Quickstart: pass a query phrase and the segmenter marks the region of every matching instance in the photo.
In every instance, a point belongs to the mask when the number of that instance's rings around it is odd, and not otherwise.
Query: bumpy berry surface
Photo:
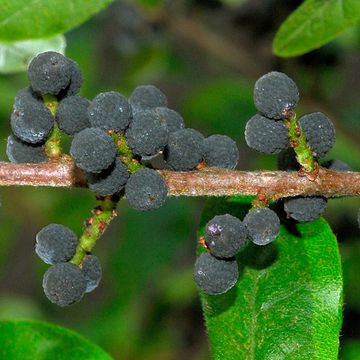
[[[101,264],[97,256],[93,255],[86,255],[82,262],[80,266],[80,268],[86,280],[86,288],[85,292],[88,293],[92,291],[99,285],[102,275],[102,269]]]
[[[325,156],[330,150],[333,146],[336,138],[334,125],[323,113],[319,112],[315,112],[302,116],[299,120],[299,124],[305,134],[307,141],[311,148],[315,153],[317,158],[321,158]]]
[[[153,110],[156,112],[160,119],[161,123],[165,125],[169,133],[172,132],[183,129],[185,128],[185,124],[183,119],[181,115],[177,112],[173,110],[166,107],[158,107]]]
[[[203,152],[204,156],[204,160],[208,165],[221,168],[234,169],[237,165],[239,158],[239,152],[235,141],[233,141],[230,137],[223,135],[212,135],[204,140],[204,148]]]
[[[10,122],[13,133],[20,139],[23,141],[33,144],[44,142],[50,134],[54,125],[54,119],[51,113],[38,98],[33,95],[30,88],[25,88],[27,89],[20,90],[16,96]]]
[[[273,71],[264,75],[256,81],[254,89],[254,102],[257,109],[260,113],[268,118],[275,119],[280,119],[284,118],[284,113],[295,108],[299,100],[299,94],[298,89],[294,81],[285,74],[280,72]]]
[[[257,245],[266,245],[275,240],[279,234],[280,230],[280,220],[276,213],[272,210],[268,208],[259,208],[251,211],[246,215],[243,221],[247,229],[249,238],[251,241]]]
[[[36,241],[35,250],[37,254],[45,263],[50,264],[65,262],[69,260],[74,256],[77,244],[78,244],[78,239],[76,235],[72,230],[65,226],[60,224],[49,224],[40,230],[36,236]]]
[[[136,87],[130,96],[129,101],[134,111],[142,110],[159,107],[167,107],[167,99],[165,95],[161,90],[156,87],[152,85],[142,85],[137,87]]]
[[[129,174],[125,165],[117,158],[114,163],[107,169],[102,172],[97,174],[89,173],[86,174],[89,188],[96,193],[103,196],[111,195],[121,191],[124,187],[129,177]]]
[[[70,151],[71,156],[73,157],[77,166],[85,171],[93,173],[99,173],[103,170],[107,169],[115,160],[117,151],[113,139],[98,128],[88,128],[81,131],[74,136],[71,146]]]
[[[10,162],[15,163],[40,163],[47,162],[47,157],[43,145],[34,145],[26,143],[17,138],[13,135],[10,135],[7,140],[6,154]]]
[[[238,266],[235,259],[219,259],[207,253],[202,253],[197,259],[195,263],[194,274],[194,278],[197,285],[201,290],[208,294],[215,295],[224,293],[228,291],[236,284],[238,277]]]
[[[340,160],[331,160],[322,164],[322,166],[330,170],[339,171],[352,171],[352,168],[346,163]]]
[[[50,301],[55,304],[62,307],[70,305],[81,300],[85,292],[87,284],[85,277],[79,267],[71,263],[67,262],[65,263],[59,263],[51,266],[44,275],[43,280],[43,287],[45,294]]]
[[[289,148],[283,150],[279,153],[277,161],[278,169],[284,171],[296,171],[300,169],[300,165],[297,161],[296,156],[294,149],[289,147]]]
[[[216,216],[207,223],[205,229],[205,241],[208,248],[212,255],[221,258],[230,258],[234,256],[244,247],[246,240],[246,229],[242,222],[237,218],[228,214]]]
[[[66,96],[72,96],[78,93],[82,85],[83,81],[83,80],[80,68],[77,62],[76,62],[71,59],[66,59],[69,61],[71,68],[70,82],[68,86],[65,90],[63,94],[64,98]]]
[[[145,110],[134,113],[129,127],[125,134],[128,145],[133,151],[136,154],[142,156],[150,156],[155,155],[164,148],[168,141],[168,130],[161,122],[159,117],[154,110]]]
[[[56,120],[60,129],[69,135],[73,135],[91,126],[90,123],[87,111],[90,104],[89,100],[83,97],[79,96],[70,96],[63,99],[59,104],[59,106],[56,112]]]
[[[257,114],[254,116],[247,122],[245,130],[245,139],[248,146],[253,149],[262,153],[271,154],[276,154],[280,152],[285,149],[288,145],[288,131],[283,122],[281,121],[272,121],[263,116]]]
[[[288,217],[289,217],[300,222],[308,222],[314,220],[318,218],[322,215],[326,208],[327,203],[327,199],[323,197],[314,196],[312,197],[297,197],[289,198],[284,200],[284,209]]]
[[[132,208],[145,211],[148,210],[153,210],[158,208],[165,202],[167,195],[167,187],[165,181],[161,175],[154,170],[146,168],[144,168],[131,175],[125,186],[125,196],[127,201]]]
[[[69,86],[72,72],[72,66],[68,59],[61,54],[53,51],[48,51],[38,55],[29,63],[28,74],[31,85],[34,90],[39,93],[44,94],[58,95],[61,91],[66,89]]]
[[[193,129],[187,128],[188,129],[179,130],[169,134],[169,140],[164,152],[164,158],[167,163],[173,170],[180,171],[185,171],[194,169],[203,159],[204,145],[204,138],[202,134]]]
[[[114,91],[100,93],[94,98],[89,107],[88,112],[91,124],[93,127],[97,127],[105,129],[112,129],[116,131],[122,131],[126,129],[130,122],[132,115],[131,107],[126,97],[119,93]]]

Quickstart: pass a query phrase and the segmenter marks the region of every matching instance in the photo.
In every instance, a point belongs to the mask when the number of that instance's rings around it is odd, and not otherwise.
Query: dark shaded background
[[[360,33],[358,28],[352,29],[335,41],[318,50],[294,59],[280,59],[272,55],[271,42],[278,27],[286,17],[302,1],[269,0],[235,1],[196,0],[180,1],[137,0],[127,2],[118,0],[108,9],[82,26],[67,34],[67,55],[80,63],[85,80],[81,94],[90,98],[102,91],[116,90],[128,96],[136,85],[152,83],[158,86],[168,95],[169,105],[184,116],[187,126],[197,128],[206,135],[217,133],[229,135],[238,143],[241,156],[239,169],[276,169],[276,157],[256,154],[245,146],[243,134],[246,122],[255,111],[252,101],[252,87],[258,77],[271,70],[284,71],[297,82],[301,93],[299,112],[323,111],[336,123],[337,143],[328,157],[342,159],[358,171],[360,167],[359,131],[360,127]],[[46,300],[41,287],[42,275],[46,267],[33,253],[35,234],[49,222],[62,223],[81,233],[83,223],[94,203],[93,194],[83,189],[2,188],[1,192],[0,227],[0,318],[32,318],[48,321],[74,329],[100,345],[117,359],[195,359],[209,359],[209,353],[198,296],[192,278],[192,268],[195,258],[196,232],[204,199],[170,199],[163,208],[147,214],[130,210],[124,202],[120,204],[119,215],[94,250],[103,264],[104,277],[98,289],[84,298],[80,303],[68,308],[59,308]],[[330,201],[326,215],[340,243],[342,253],[345,285],[345,315],[341,343],[360,338],[360,261],[359,230],[356,223],[356,213],[360,203],[358,199],[342,199]],[[15,92],[27,85],[26,74],[0,77],[0,159],[5,160],[6,138],[10,132],[9,119]]]

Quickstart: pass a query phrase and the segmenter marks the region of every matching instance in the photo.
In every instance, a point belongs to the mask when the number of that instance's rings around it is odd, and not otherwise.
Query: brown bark
[[[159,171],[164,177],[168,186],[170,196],[218,196],[241,195],[262,195],[269,199],[274,199],[299,195],[307,196],[320,195],[328,197],[349,196],[360,196],[360,172],[339,172],[321,169],[316,180],[312,181],[305,177],[299,176],[297,172],[268,171],[243,171],[209,168],[205,169],[186,172],[177,172],[166,170]],[[16,164],[0,162],[0,186],[21,186],[86,187],[86,182],[84,174],[76,168],[71,160],[65,160],[60,163],[53,162],[42,164]]]

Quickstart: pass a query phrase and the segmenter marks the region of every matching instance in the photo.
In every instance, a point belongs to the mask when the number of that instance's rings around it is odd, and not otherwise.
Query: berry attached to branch
[[[73,157],[77,166],[83,170],[94,173],[99,173],[109,167],[114,162],[117,151],[113,139],[99,128],[87,128],[74,135],[70,150],[71,157]]]
[[[238,277],[238,265],[235,259],[219,259],[206,252],[198,257],[195,263],[194,272],[194,279],[199,289],[210,295],[217,295],[222,294],[228,291],[236,284]]]
[[[247,122],[245,129],[245,139],[248,146],[253,149],[262,153],[269,154],[275,154],[279,153],[283,150],[288,147],[288,132],[283,122],[271,120],[263,116],[256,114]]]
[[[207,247],[212,255],[219,258],[232,258],[245,246],[247,234],[246,229],[242,222],[237,218],[228,214],[216,216],[207,223],[205,229],[205,242]]]
[[[259,245],[266,245],[275,240],[279,234],[280,230],[280,220],[276,213],[272,210],[268,208],[257,208],[250,211],[245,217],[243,221],[246,227],[248,234],[249,238],[254,244]]]
[[[308,143],[315,154],[316,158],[320,159],[324,157],[331,149],[335,143],[336,135],[334,126],[330,120],[323,113],[319,112],[315,112],[305,115],[303,115],[298,121],[301,128],[305,134]]]
[[[299,92],[295,82],[284,73],[274,71],[264,75],[256,81],[254,89],[254,102],[257,109],[261,114],[268,118],[275,119],[283,119],[286,113],[292,110],[296,107],[299,100]]]
[[[196,130],[188,128],[176,131],[169,134],[169,140],[164,152],[164,159],[171,168],[176,171],[185,171],[194,169],[203,159],[204,147],[204,136]]]
[[[65,226],[60,224],[49,224],[40,230],[36,236],[36,240],[35,251],[40,258],[47,264],[54,264],[68,261],[74,256],[76,248],[78,243],[78,239],[75,233],[71,230]]]
[[[102,269],[101,264],[97,256],[93,255],[86,255],[80,265],[80,268],[86,280],[86,288],[85,292],[88,293],[93,291],[99,285],[102,275]]]
[[[311,197],[295,197],[284,199],[284,209],[288,217],[289,217],[300,222],[308,222],[317,219],[322,215],[326,208],[327,204],[327,199],[323,197],[317,196]]]
[[[239,158],[239,152],[237,147],[236,142],[229,137],[224,135],[212,135],[204,140],[203,146],[204,148],[204,160],[208,166],[223,168],[232,169],[236,168]]]
[[[66,262],[64,263],[58,263],[50,267],[45,273],[43,279],[43,287],[46,297],[53,303],[62,307],[70,305],[81,300],[86,290],[87,282],[85,277],[79,268],[79,267],[71,263]]]
[[[131,175],[125,186],[125,196],[128,203],[132,208],[144,211],[157,209],[164,203],[167,197],[168,190],[164,178],[155,170],[144,168]]]

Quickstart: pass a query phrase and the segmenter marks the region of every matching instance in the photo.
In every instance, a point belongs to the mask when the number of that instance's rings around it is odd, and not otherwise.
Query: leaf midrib
[[[255,277],[253,289],[254,289],[254,296],[251,297],[252,301],[249,305],[252,310],[254,315],[251,322],[251,325],[249,333],[250,333],[250,355],[249,360],[255,360],[256,347],[257,343],[256,339],[257,339],[256,335],[258,324],[258,319],[259,311],[257,311],[257,298],[259,287],[260,279],[263,277],[264,273],[262,272],[258,272],[260,273],[255,273]]]

